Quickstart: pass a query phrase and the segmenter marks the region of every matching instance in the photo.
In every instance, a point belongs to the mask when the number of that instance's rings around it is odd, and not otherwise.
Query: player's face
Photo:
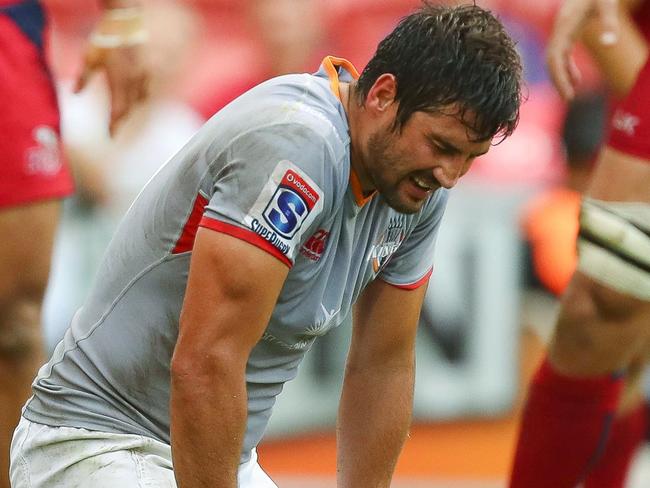
[[[384,198],[391,207],[402,213],[414,213],[420,209],[428,197],[440,187],[451,188],[468,170],[476,157],[487,152],[490,146],[490,140],[476,142],[471,140],[467,128],[456,116],[436,113],[415,112],[404,125],[401,132],[392,130],[390,126],[381,128],[370,135],[367,144],[367,161],[366,170],[367,176],[374,187]]]

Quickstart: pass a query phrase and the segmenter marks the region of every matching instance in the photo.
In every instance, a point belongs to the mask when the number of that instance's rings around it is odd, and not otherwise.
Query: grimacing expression
[[[471,132],[458,116],[456,111],[444,111],[433,113],[419,111],[414,113],[400,129],[393,129],[392,125],[379,128],[369,136],[366,149],[368,160],[366,170],[369,178],[375,188],[392,208],[401,213],[414,213],[420,210],[427,199],[440,187],[452,188],[456,183],[469,169],[475,158],[487,152],[492,140],[474,141],[471,137]]]

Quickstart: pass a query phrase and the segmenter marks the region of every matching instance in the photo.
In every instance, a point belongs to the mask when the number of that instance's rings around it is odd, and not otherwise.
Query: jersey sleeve
[[[448,191],[440,188],[437,195],[428,202],[417,225],[392,256],[380,273],[379,278],[390,284],[403,289],[415,289],[427,282],[433,270],[434,251],[439,228],[448,198]]]
[[[332,155],[324,138],[315,133],[313,129],[300,124],[279,124],[250,131],[237,138],[220,157],[225,160],[214,179],[213,192],[205,209],[200,226],[223,232],[248,242],[266,251],[291,267],[304,236],[316,225],[331,197],[332,178],[327,169],[332,167]]]

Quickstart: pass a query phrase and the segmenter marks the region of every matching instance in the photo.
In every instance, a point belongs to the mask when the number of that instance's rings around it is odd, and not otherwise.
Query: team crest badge
[[[328,237],[330,233],[323,229],[319,229],[312,235],[302,247],[300,252],[304,256],[313,261],[319,261],[325,249]]]
[[[388,228],[381,234],[378,240],[372,247],[368,259],[371,261],[374,273],[378,273],[385,265],[404,240],[405,236],[404,228],[398,218],[391,218]]]

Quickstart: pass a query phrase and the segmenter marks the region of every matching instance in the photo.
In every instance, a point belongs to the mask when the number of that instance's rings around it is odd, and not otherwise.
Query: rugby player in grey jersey
[[[283,384],[295,376],[300,361],[318,336],[339,325],[355,303],[354,326],[341,399],[338,426],[338,487],[388,487],[410,423],[414,373],[414,345],[419,312],[432,266],[435,240],[449,190],[495,139],[510,135],[517,124],[520,101],[521,65],[513,43],[495,16],[476,6],[450,7],[425,6],[403,20],[382,43],[360,76],[346,60],[327,56],[317,74],[288,75],[264,82],[221,110],[147,185],[123,220],[110,245],[91,294],[47,364],[41,368],[13,442],[11,475],[14,488],[158,486],[188,488],[275,487],[257,463],[256,450]]]

